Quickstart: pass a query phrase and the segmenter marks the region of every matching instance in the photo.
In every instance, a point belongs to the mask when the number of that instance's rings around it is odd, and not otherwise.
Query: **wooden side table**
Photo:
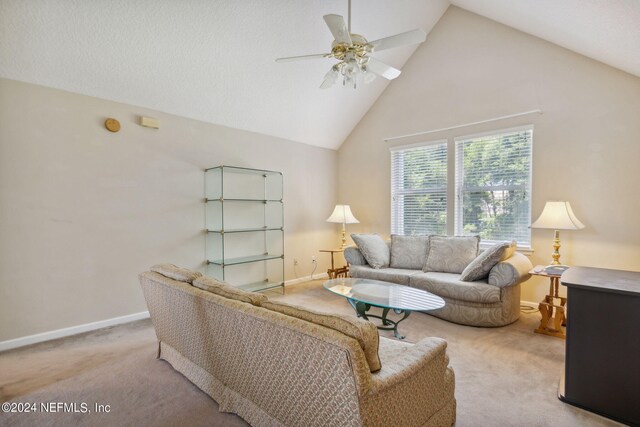
[[[550,281],[549,293],[545,297],[539,304],[538,308],[541,314],[541,321],[539,326],[533,332],[565,339],[566,336],[562,326],[566,326],[566,310],[567,298],[558,295],[561,274],[555,275],[545,273],[545,266],[535,266],[529,273],[537,276],[548,277]]]
[[[335,268],[334,263],[334,253],[343,253],[345,249],[324,249],[318,251],[320,252],[331,253],[331,268],[327,270],[327,272],[329,279],[333,279],[341,277],[345,278],[348,277],[348,270],[349,272],[348,266],[338,267],[340,268]]]

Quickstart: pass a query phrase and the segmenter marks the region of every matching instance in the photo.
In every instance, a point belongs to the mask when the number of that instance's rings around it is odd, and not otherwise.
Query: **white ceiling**
[[[640,0],[451,0],[452,4],[551,42],[640,77]]]
[[[134,0],[93,1],[83,0],[0,0],[0,76],[154,109],[190,118],[280,137],[336,150],[387,85],[381,79],[356,90],[340,87],[324,90],[318,89],[325,74],[336,61],[324,58],[291,63],[275,63],[277,57],[330,52],[333,39],[322,15],[333,13],[347,16],[347,0],[228,0],[224,1]],[[352,31],[373,40],[417,28],[430,31],[449,5],[448,0],[395,0],[392,7],[388,0],[354,0],[352,8]],[[375,57],[400,69],[417,46],[411,46],[377,53]]]
[[[326,59],[276,64],[273,60],[278,57],[328,52],[332,38],[321,17],[327,13],[347,14],[347,0],[218,0],[135,0],[90,1],[86,0],[0,0],[0,76],[154,109],[186,117],[275,136],[322,147],[337,149],[388,84],[380,79],[355,91],[339,87],[321,91],[319,85],[333,61]],[[450,0],[456,5],[640,76],[640,0]],[[353,0],[352,30],[372,40],[416,28],[429,32],[449,6],[448,0]],[[407,47],[374,54],[379,59],[400,69],[416,48]]]

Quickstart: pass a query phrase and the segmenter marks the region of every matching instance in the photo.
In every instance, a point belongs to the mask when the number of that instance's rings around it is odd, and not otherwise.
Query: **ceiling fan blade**
[[[426,39],[427,34],[421,29],[414,30],[369,42],[373,52],[375,52],[387,49],[408,45],[416,44],[424,42]]]
[[[382,62],[374,58],[370,57],[366,65],[366,69],[371,72],[386,79],[391,80],[397,78],[401,73],[401,71]]]
[[[341,15],[330,14],[323,17],[333,36],[336,42],[341,43],[345,43],[351,46],[352,40],[344,19]]]
[[[321,58],[325,57],[329,57],[331,54],[313,54],[311,55],[306,55],[290,57],[277,58],[275,61],[278,62],[287,62],[300,60],[311,59]]]
[[[332,67],[327,74],[326,74],[322,83],[320,86],[321,89],[326,89],[332,86],[336,83],[339,74],[338,70],[334,67]]]

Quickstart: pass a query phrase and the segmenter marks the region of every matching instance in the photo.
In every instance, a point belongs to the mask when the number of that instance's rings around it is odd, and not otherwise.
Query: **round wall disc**
[[[118,120],[111,118],[110,118],[105,121],[105,125],[106,129],[112,132],[118,132],[120,129],[120,124]]]

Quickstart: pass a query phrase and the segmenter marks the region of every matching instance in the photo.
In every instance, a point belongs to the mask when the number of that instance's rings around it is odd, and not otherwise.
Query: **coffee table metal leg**
[[[347,299],[348,301],[352,306],[355,310],[357,314],[357,317],[361,317],[366,320],[369,320],[367,316],[366,311],[370,309],[371,306],[365,303],[358,301],[353,300],[351,299]]]
[[[399,323],[404,320],[410,315],[411,311],[404,311],[404,316],[399,320],[395,322],[391,322],[394,326],[393,330],[394,334],[395,337],[399,339],[403,339],[406,337],[404,336],[399,334],[397,330]]]
[[[391,308],[383,308],[382,317],[381,319],[384,326],[388,326],[392,324],[391,323],[387,318],[387,315],[390,309]]]
[[[366,320],[370,320],[369,317],[380,319],[383,325],[377,327],[378,329],[385,330],[392,330],[396,338],[404,340],[405,336],[399,334],[398,330],[397,330],[399,323],[406,319],[410,315],[411,311],[406,311],[394,309],[394,313],[399,314],[404,314],[402,318],[396,321],[386,318],[391,308],[383,308],[382,316],[366,313],[371,307],[371,305],[358,301],[347,299],[347,300],[357,313],[357,317],[360,317]]]

